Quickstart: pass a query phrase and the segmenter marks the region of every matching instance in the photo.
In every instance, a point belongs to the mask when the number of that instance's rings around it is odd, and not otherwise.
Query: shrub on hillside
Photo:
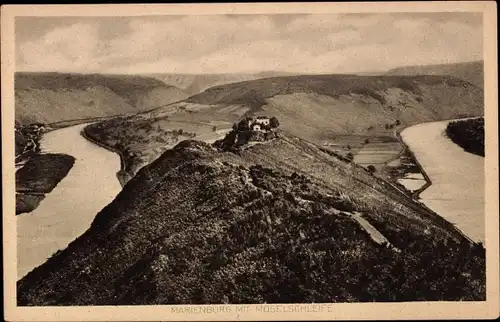
[[[277,118],[276,117],[272,117],[270,120],[270,124],[271,128],[278,128],[280,124]]]

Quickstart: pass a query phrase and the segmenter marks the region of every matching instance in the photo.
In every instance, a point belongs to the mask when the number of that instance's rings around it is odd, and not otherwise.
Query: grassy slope
[[[451,64],[431,65],[401,67],[390,70],[387,74],[390,75],[447,75],[456,77],[464,80],[480,88],[484,88],[484,65],[483,61],[472,62]]]
[[[124,188],[112,203],[98,214],[89,230],[63,250],[18,282],[18,305],[153,304],[190,303],[240,303],[433,300],[484,299],[484,249],[472,246],[449,224],[395,190],[391,189],[365,171],[322,152],[314,145],[297,138],[283,137],[267,143],[251,147],[238,156],[228,152],[219,152],[203,142],[184,141],[141,170]],[[377,245],[351,216],[351,211],[359,211],[365,219],[378,229],[399,252]]]
[[[284,131],[319,143],[324,140],[330,140],[338,134],[353,134],[373,136],[393,136],[393,129],[387,129],[384,125],[393,124],[399,120],[403,126],[429,121],[448,119],[465,115],[476,116],[483,114],[483,94],[482,90],[467,82],[448,76],[365,76],[343,75],[315,75],[268,78],[217,86],[177,103],[132,117],[119,124],[110,121],[101,123],[109,134],[100,137],[103,143],[110,145],[115,144],[117,133],[130,132],[137,133],[138,124],[148,119],[161,129],[170,130],[180,122],[196,124],[202,132],[206,132],[206,127],[215,121],[230,124],[249,114],[263,114],[277,117]],[[132,149],[135,154],[151,154],[146,159],[155,159],[160,154],[148,148],[152,135],[137,140],[149,142],[145,144],[134,142]],[[121,135],[120,145],[131,146],[131,142],[127,141],[127,135]],[[128,165],[132,168],[139,168],[135,165]],[[196,133],[197,129],[187,131]]]
[[[16,121],[25,124],[36,122],[49,123],[66,120],[93,117],[99,117],[135,113],[167,104],[185,98],[186,94],[174,86],[169,86],[155,79],[136,76],[87,74],[39,73],[16,73],[15,77],[16,115]]]
[[[282,76],[288,74],[284,72],[260,72],[262,73],[250,74],[174,74],[162,73],[145,75],[145,76],[154,78],[160,80],[166,84],[178,87],[186,93],[190,95],[194,95],[211,87],[235,82],[252,80],[260,78],[275,76]]]

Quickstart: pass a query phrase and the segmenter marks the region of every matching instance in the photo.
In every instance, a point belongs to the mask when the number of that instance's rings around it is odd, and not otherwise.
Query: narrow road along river
[[[438,214],[455,225],[473,240],[484,242],[485,234],[484,187],[485,183],[484,172],[484,158],[467,152],[453,142],[446,136],[445,131],[448,121],[419,124],[408,128],[401,132],[402,139],[414,153],[415,156],[431,180],[433,184],[420,194],[421,201]]]
[[[42,264],[53,254],[58,250],[64,249],[67,245],[86,231],[97,213],[114,199],[121,189],[116,174],[120,167],[120,157],[116,154],[93,144],[80,135],[81,130],[88,124],[81,124],[46,133],[40,142],[42,152],[49,153],[63,153],[73,156],[76,160],[68,174],[45,198],[33,212],[16,216],[17,224],[17,262],[18,278],[21,278],[34,268]]]

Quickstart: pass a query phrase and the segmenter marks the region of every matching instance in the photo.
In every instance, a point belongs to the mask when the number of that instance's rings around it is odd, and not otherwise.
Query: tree
[[[270,120],[270,124],[271,128],[275,128],[279,127],[280,124],[277,118],[276,117],[272,117]]]
[[[346,158],[350,161],[352,161],[354,158],[353,154],[350,152],[348,154],[347,152]]]
[[[370,141],[367,137],[364,141],[365,145],[366,144],[370,143]]]
[[[401,125],[401,121],[399,119],[395,121],[395,125],[397,126]]]
[[[217,131],[217,127],[215,126],[214,125],[212,129],[214,132]]]
[[[368,172],[372,173],[376,172],[376,168],[372,165],[369,165],[367,168]]]
[[[249,123],[247,119],[242,119],[238,124],[237,128],[238,128],[239,131],[246,131],[250,130],[249,125]]]

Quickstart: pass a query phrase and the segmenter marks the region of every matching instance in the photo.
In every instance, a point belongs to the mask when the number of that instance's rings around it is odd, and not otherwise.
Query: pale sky
[[[95,73],[248,73],[263,71],[284,71],[302,73],[342,73],[385,70],[402,66],[463,62],[483,59],[482,15],[473,13],[383,13],[379,14],[237,15],[205,15],[124,17],[16,17],[16,71],[49,71]]]

